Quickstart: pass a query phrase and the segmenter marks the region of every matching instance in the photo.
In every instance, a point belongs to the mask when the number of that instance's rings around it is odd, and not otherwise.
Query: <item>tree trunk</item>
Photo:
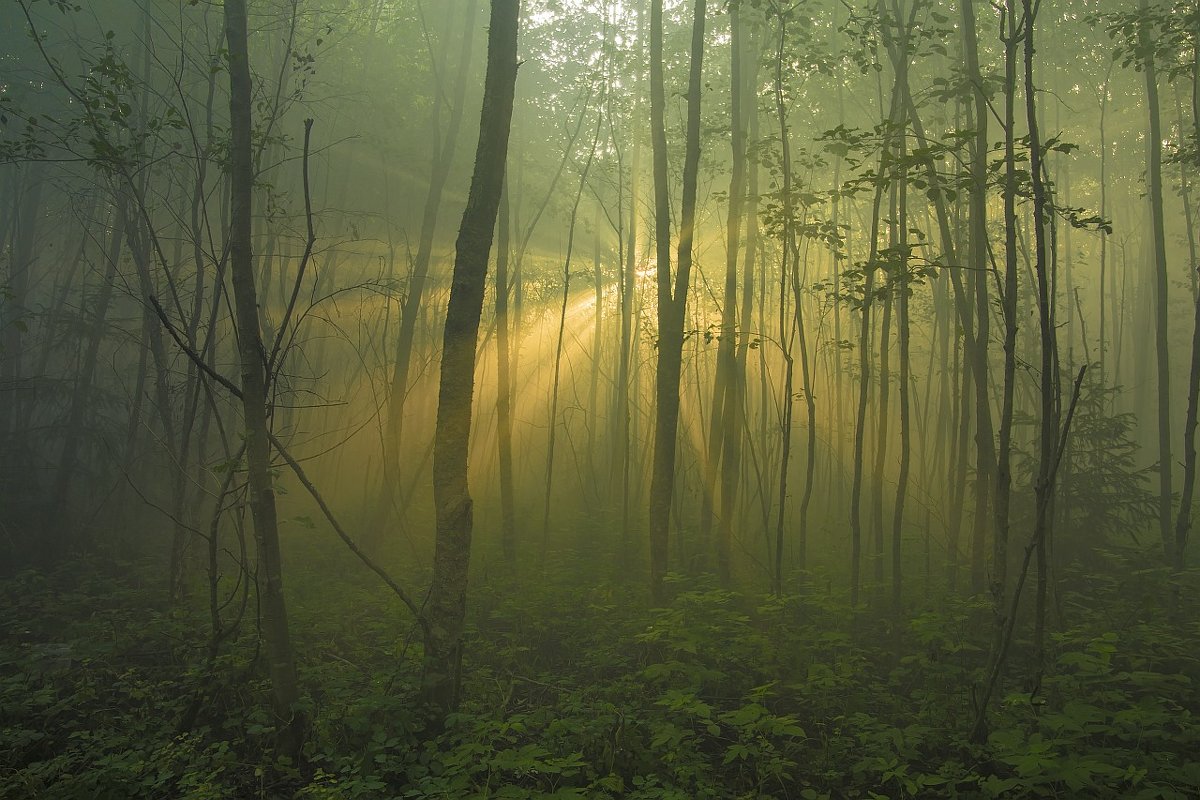
[[[299,755],[305,724],[303,715],[295,709],[299,691],[284,602],[276,504],[272,482],[268,419],[267,377],[264,366],[265,355],[259,328],[251,246],[253,174],[252,158],[251,75],[249,65],[246,0],[224,0],[225,34],[229,50],[231,143],[229,172],[231,182],[230,261],[237,322],[250,503],[259,553],[258,568],[262,632],[265,642],[276,716],[280,726],[278,745],[279,753],[294,759]]]
[[[740,437],[740,420],[731,406],[739,405],[733,394],[739,393],[741,384],[736,377],[737,299],[738,280],[737,273],[745,192],[746,160],[745,124],[742,96],[742,30],[739,0],[732,0],[729,7],[731,38],[730,43],[730,89],[731,171],[726,229],[726,264],[715,378],[713,388],[701,513],[701,546],[707,548],[713,517],[717,470],[720,465],[722,500],[718,511],[717,568],[722,585],[729,586],[731,579],[732,520],[736,475],[727,447],[732,436]],[[707,552],[702,550],[702,558],[707,558]],[[731,423],[735,431],[728,431]]]
[[[1159,485],[1159,520],[1164,556],[1168,564],[1174,561],[1174,545],[1171,521],[1173,517],[1170,398],[1170,365],[1168,341],[1168,279],[1162,179],[1162,136],[1156,63],[1149,31],[1145,25],[1139,34],[1140,46],[1144,54],[1143,69],[1145,75],[1148,119],[1147,156],[1147,171],[1154,264],[1155,270],[1151,284],[1154,303],[1154,328],[1157,381],[1158,465]],[[1149,0],[1139,0],[1139,9],[1144,16],[1148,13]]]
[[[633,142],[629,179],[629,203],[624,260],[620,282],[620,349],[617,368],[615,416],[617,424],[612,465],[614,486],[619,484],[621,501],[621,546],[619,560],[625,564],[630,531],[632,506],[630,449],[632,430],[630,393],[637,384],[632,377],[632,364],[634,341],[633,313],[637,278],[639,219],[642,150],[640,131],[640,103],[641,91],[635,91],[631,135]],[[640,87],[642,76],[641,52],[644,14],[642,3],[637,4],[637,45],[635,86]]]
[[[879,253],[878,242],[880,215],[886,179],[885,174],[891,167],[890,137],[885,139],[880,156],[871,216],[871,228],[868,239],[869,253],[863,268],[863,293],[859,337],[859,358],[860,380],[854,439],[854,457],[850,514],[851,537],[850,600],[852,607],[858,604],[861,587],[862,534],[861,501],[865,455],[865,438],[871,368],[870,352],[871,342],[871,309],[875,292],[875,275]],[[899,91],[893,91],[887,119],[893,120],[898,112]]]
[[[128,193],[120,191],[117,200],[108,249],[105,254],[105,266],[101,283],[92,308],[92,319],[85,352],[76,378],[70,404],[64,442],[51,494],[52,512],[57,518],[53,535],[62,543],[70,540],[65,534],[70,524],[68,513],[72,480],[76,469],[79,446],[85,434],[84,423],[92,392],[92,386],[107,322],[107,316],[112,297],[120,254],[123,247],[128,203]]]
[[[1052,292],[1053,266],[1047,246],[1047,227],[1053,224],[1044,178],[1044,164],[1037,116],[1033,65],[1035,12],[1032,6],[1033,0],[1023,0],[1025,88],[1025,104],[1029,134],[1030,166],[1033,200],[1033,228],[1035,237],[1035,261],[1040,339],[1040,420],[1038,470],[1035,488],[1036,500],[1034,539],[1037,555],[1039,574],[1035,615],[1035,667],[1039,680],[1043,663],[1044,629],[1046,593],[1046,542],[1049,535],[1058,435],[1057,379],[1058,357]]]
[[[589,154],[581,174],[569,217],[566,250],[563,269],[563,285],[559,323],[557,333],[550,401],[542,526],[542,545],[541,558],[545,559],[548,545],[553,484],[562,357],[565,335],[565,326],[570,293],[571,265],[579,206],[595,154],[603,117],[597,113],[596,126]]]
[[[993,553],[992,597],[998,635],[1002,635],[1006,604],[1008,545],[1010,526],[1011,478],[1011,445],[1013,428],[1018,326],[1017,307],[1018,298],[1017,227],[1016,211],[1017,183],[1015,152],[1015,109],[1018,39],[1015,13],[1007,13],[1008,29],[1004,39],[1005,63],[1004,105],[1005,151],[1004,215],[1005,229],[1005,266],[1002,305],[1005,328],[1003,380],[994,504],[995,522]],[[988,146],[986,138],[977,141],[972,168],[972,213],[986,214],[986,149],[980,154],[979,148]],[[966,35],[973,42],[967,46],[974,53],[974,18],[970,0],[964,0],[964,25],[971,26]],[[985,115],[987,111],[981,90],[976,91],[976,115]],[[970,67],[973,75],[977,75],[978,61],[976,53]],[[1103,297],[1103,279],[1100,292]]]
[[[430,184],[424,207],[417,251],[401,309],[400,325],[388,399],[382,492],[379,501],[377,524],[381,526],[393,513],[403,509],[392,509],[399,487],[404,417],[409,375],[416,338],[416,327],[423,308],[423,301],[443,192],[454,160],[464,108],[467,76],[470,66],[479,0],[469,0],[466,11],[462,43],[455,81],[453,100],[447,132],[443,135],[438,126],[440,101],[435,101],[434,124],[435,149]],[[439,82],[437,87],[438,95],[442,87]]]
[[[506,180],[498,211],[498,235],[496,265],[497,384],[497,406],[499,481],[501,509],[501,543],[504,556],[511,566],[516,564],[517,541],[512,449],[512,390],[510,348],[509,281],[510,234],[511,230],[508,184]]]
[[[669,201],[667,191],[667,160],[665,126],[665,92],[663,68],[662,0],[652,0],[650,45],[651,119],[654,166],[659,346],[656,379],[656,421],[650,497],[650,577],[652,599],[659,604],[665,599],[664,579],[667,571],[670,515],[675,485],[675,462],[680,399],[679,395],[687,298],[690,281],[700,147],[700,102],[706,7],[706,0],[695,1],[687,105],[686,139],[677,263],[673,282],[670,258]]]
[[[775,522],[772,590],[777,596],[782,594],[787,498],[794,409],[793,389],[794,377],[794,360],[791,346],[800,312],[796,310],[797,316],[789,320],[787,314],[788,288],[795,280],[795,252],[793,228],[792,177],[787,114],[783,91],[783,66],[787,24],[786,11],[779,14],[779,36],[775,59],[774,100],[780,138],[782,210],[781,249],[779,281],[779,325],[778,342],[785,365],[784,385],[781,398],[780,445],[780,457],[778,481],[778,508]]]
[[[439,718],[457,709],[460,697],[463,633],[473,517],[467,477],[468,454],[478,334],[488,265],[503,184],[515,91],[520,0],[492,0],[486,73],[475,167],[458,237],[448,308],[444,330],[433,465],[436,535],[433,576],[426,612],[426,633],[422,696]]]
[[[1193,297],[1195,308],[1191,360],[1188,384],[1187,409],[1184,433],[1184,471],[1180,505],[1174,531],[1173,569],[1180,573],[1186,566],[1186,551],[1192,519],[1192,502],[1195,488],[1197,469],[1196,433],[1200,414],[1200,292]],[[1192,101],[1193,143],[1200,148],[1200,31],[1193,40],[1193,88]],[[1196,263],[1194,235],[1189,228],[1189,243],[1192,260],[1190,267],[1194,280],[1200,268],[1200,263]],[[1193,169],[1200,168],[1200,152],[1193,152]]]
[[[900,462],[893,511],[891,546],[891,609],[898,617],[902,609],[902,534],[911,458],[910,388],[909,276],[909,237],[907,183],[907,167],[898,185],[898,211],[893,246],[897,247],[895,292],[898,351],[898,394],[900,434]],[[896,81],[908,91],[908,37],[910,29],[906,26],[898,47],[898,63],[900,74]],[[898,141],[899,159],[904,162],[907,155],[907,143],[902,135]],[[902,19],[898,2],[894,7],[898,23]]]

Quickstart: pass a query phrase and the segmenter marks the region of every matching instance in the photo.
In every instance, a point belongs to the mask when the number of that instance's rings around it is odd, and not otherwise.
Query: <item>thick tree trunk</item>
[[[503,184],[515,91],[520,0],[492,0],[485,83],[475,167],[458,237],[448,310],[444,330],[433,465],[436,532],[433,578],[426,610],[426,633],[422,696],[440,718],[456,709],[460,698],[463,633],[473,517],[467,477],[467,468],[478,335],[488,265]]]

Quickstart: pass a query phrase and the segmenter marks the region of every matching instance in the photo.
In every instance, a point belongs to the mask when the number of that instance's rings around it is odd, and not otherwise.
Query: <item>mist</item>
[[[1200,8],[1182,0],[190,0],[13,0],[0,13],[0,655],[0,798],[761,798],[1188,797],[1200,795],[1200,598],[1192,531],[1200,408]]]

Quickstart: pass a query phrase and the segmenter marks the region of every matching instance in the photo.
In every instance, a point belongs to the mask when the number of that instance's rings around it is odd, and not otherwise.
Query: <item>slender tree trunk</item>
[[[224,0],[225,35],[229,47],[231,144],[229,169],[232,189],[230,236],[230,259],[237,322],[250,503],[259,553],[258,567],[262,633],[265,641],[276,716],[280,726],[278,744],[280,753],[294,759],[299,755],[305,723],[303,715],[295,708],[299,690],[284,601],[277,514],[272,480],[268,420],[267,378],[264,367],[264,351],[259,326],[251,244],[253,175],[252,157],[251,76],[249,67],[246,0]]]
[[[594,297],[593,334],[591,353],[591,366],[589,378],[587,425],[587,441],[588,467],[590,474],[590,489],[593,499],[599,501],[602,496],[601,486],[598,477],[596,459],[597,452],[596,443],[600,423],[599,382],[604,355],[603,338],[603,328],[604,314],[603,310],[604,288],[602,273],[602,258],[600,228],[601,207],[597,199],[595,210],[593,230],[593,268],[592,273]]]
[[[556,437],[558,425],[558,407],[562,356],[565,334],[565,326],[570,293],[571,265],[579,206],[598,143],[602,117],[598,113],[593,140],[588,157],[583,168],[569,218],[566,251],[563,269],[563,287],[555,352],[551,390],[542,525],[542,558],[545,558],[548,543],[552,498]]]
[[[894,304],[894,286],[889,273],[884,269],[883,309],[880,321],[878,373],[879,377],[878,402],[876,413],[875,443],[871,505],[872,543],[871,557],[874,586],[873,600],[881,599],[885,568],[884,561],[884,526],[883,499],[885,491],[885,467],[889,443],[891,370],[890,365],[892,319]],[[893,203],[890,218],[894,219],[895,207]]]
[[[497,431],[501,512],[501,542],[503,553],[510,566],[516,563],[517,541],[512,449],[512,382],[510,370],[509,269],[511,221],[510,216],[508,183],[506,180],[498,211],[498,236],[496,262],[497,385]]]
[[[429,189],[425,201],[417,250],[401,308],[401,317],[387,407],[383,481],[376,524],[381,527],[392,514],[404,510],[392,508],[399,488],[404,418],[408,389],[408,380],[415,345],[417,324],[423,312],[423,302],[444,190],[454,161],[465,103],[466,86],[477,23],[479,0],[468,0],[448,126],[444,135],[440,129],[440,100],[435,100],[434,121],[434,151]],[[439,80],[437,87],[439,95],[441,84]]]
[[[1040,370],[1040,421],[1038,475],[1035,488],[1036,504],[1034,540],[1039,568],[1038,590],[1035,614],[1035,666],[1039,680],[1043,664],[1044,631],[1046,603],[1046,542],[1049,535],[1055,471],[1057,464],[1058,422],[1057,391],[1058,358],[1052,292],[1053,266],[1048,249],[1046,232],[1052,223],[1044,177],[1044,163],[1037,114],[1034,74],[1034,31],[1035,13],[1032,0],[1023,0],[1024,37],[1025,103],[1029,134],[1030,166],[1033,200],[1033,225],[1035,244],[1035,272],[1037,280],[1038,315],[1041,345]]]
[[[861,502],[863,478],[866,423],[870,384],[871,312],[875,291],[875,275],[879,253],[878,243],[880,215],[887,176],[893,166],[890,146],[891,140],[888,136],[881,151],[872,210],[869,238],[869,253],[863,269],[863,297],[860,311],[859,354],[860,380],[854,443],[854,458],[850,514],[851,535],[850,598],[852,607],[858,604],[861,586],[862,535]],[[899,91],[893,91],[887,119],[894,120],[898,112]]]
[[[897,271],[894,292],[895,296],[899,368],[898,373],[899,385],[897,391],[899,407],[900,440],[899,467],[893,512],[891,544],[892,590],[891,609],[898,617],[902,610],[902,545],[903,523],[911,460],[910,386],[909,274],[907,171],[901,177],[898,187],[898,212],[893,246],[899,248],[896,259]],[[908,30],[907,26],[898,48],[900,73],[896,81],[902,86],[908,87]],[[902,135],[898,140],[898,158],[902,162],[906,161],[907,147],[905,139]],[[902,18],[899,2],[893,6],[897,20]],[[886,340],[882,346],[886,349]]]
[[[706,0],[695,1],[687,105],[686,139],[677,263],[674,277],[671,268],[665,120],[665,92],[663,68],[662,0],[652,0],[650,41],[651,119],[654,165],[659,344],[656,380],[656,422],[650,498],[650,576],[652,599],[659,604],[666,598],[664,582],[669,556],[668,540],[671,509],[675,486],[675,468],[684,331],[692,258],[700,146],[700,111]]]
[[[636,385],[632,378],[632,364],[634,342],[633,315],[637,273],[642,144],[640,134],[638,98],[641,92],[635,92],[631,137],[633,141],[629,180],[629,202],[626,240],[620,285],[620,351],[618,356],[615,416],[618,428],[615,444],[616,452],[613,460],[614,482],[619,482],[621,502],[621,562],[626,560],[631,522],[632,503],[631,480],[631,392],[635,391]],[[640,59],[644,13],[640,2],[637,7],[638,50],[636,83],[640,85],[642,73]]]
[[[732,473],[735,481],[740,479],[742,456],[748,432],[747,416],[748,360],[751,341],[755,338],[750,328],[753,317],[756,289],[759,240],[758,210],[759,170],[758,161],[752,161],[748,166],[748,195],[745,211],[746,235],[740,317],[742,329],[736,353],[735,379],[741,383],[737,395],[737,407],[728,408],[730,421],[724,431],[730,438],[726,448],[728,471]],[[758,141],[759,123],[756,104],[750,104],[749,125],[750,141]],[[732,498],[729,502],[722,501],[723,507],[731,509],[736,502]],[[754,78],[749,85],[757,85],[757,70],[753,70]],[[738,487],[731,488],[731,498]],[[746,504],[747,517],[750,504]]]
[[[1002,398],[997,457],[992,587],[993,609],[996,619],[998,637],[1003,632],[1006,603],[1011,491],[1011,459],[1017,351],[1018,317],[1018,283],[1016,198],[1017,192],[1015,113],[1018,32],[1015,9],[1011,1],[1006,14],[1008,29],[1004,37],[1005,66],[1004,105],[1005,181],[1004,185],[1005,265],[1002,306],[1005,329]],[[986,152],[976,152],[973,164],[972,213],[986,214]],[[971,14],[969,37],[974,40],[974,19],[970,0],[964,2],[964,20]],[[987,114],[980,88],[976,98],[976,114]],[[988,146],[986,138],[976,142],[976,148]],[[984,196],[977,199],[974,192]],[[977,55],[974,64],[978,70]]]
[[[1115,302],[1115,286],[1109,273],[1109,241],[1112,230],[1102,229],[1100,233],[1099,258],[1099,352],[1098,358],[1099,384],[1102,388],[1107,385],[1108,339],[1108,302]],[[1112,63],[1111,62],[1100,89],[1099,114],[1099,138],[1100,142],[1099,165],[1099,188],[1100,202],[1099,213],[1102,219],[1108,220],[1108,160],[1107,119]]]
[[[774,96],[780,139],[782,170],[782,219],[779,285],[779,324],[778,343],[784,360],[785,372],[783,390],[781,397],[780,458],[778,482],[778,506],[775,524],[773,563],[774,568],[772,588],[776,596],[782,593],[787,500],[794,407],[793,389],[794,379],[794,361],[791,348],[800,309],[790,320],[787,314],[788,288],[795,280],[794,210],[792,200],[792,177],[788,122],[783,90],[783,66],[787,27],[786,11],[779,14],[779,36],[775,59]]]
[[[1144,54],[1143,68],[1146,83],[1148,124],[1148,192],[1150,205],[1151,231],[1155,271],[1151,282],[1154,302],[1154,329],[1157,382],[1159,509],[1160,533],[1167,563],[1173,563],[1175,550],[1171,521],[1173,517],[1173,496],[1172,487],[1170,365],[1168,338],[1169,299],[1162,177],[1162,136],[1156,63],[1148,28],[1144,27],[1140,33],[1140,46]],[[1148,14],[1149,0],[1139,0],[1139,9],[1143,15]]]
[[[731,439],[727,424],[733,422],[736,435],[740,436],[740,420],[730,420],[735,411],[726,408],[727,404],[738,405],[733,395],[739,392],[741,385],[736,376],[737,301],[738,278],[737,273],[745,189],[746,163],[745,120],[742,97],[743,82],[742,71],[743,52],[740,2],[733,0],[729,8],[731,36],[730,47],[730,91],[731,171],[726,228],[726,265],[716,372],[713,389],[701,514],[701,545],[706,549],[712,524],[717,467],[721,466],[722,501],[719,511],[717,547],[717,568],[722,585],[729,586],[731,579],[732,518],[734,510],[726,503],[732,503],[736,477],[730,478],[730,454],[725,450]]]
[[[72,481],[77,465],[79,445],[85,434],[84,429],[85,416],[91,399],[92,386],[107,322],[108,309],[111,303],[119,258],[123,247],[128,203],[128,194],[120,190],[115,210],[109,246],[105,254],[105,267],[99,289],[91,308],[93,318],[85,352],[78,371],[69,409],[65,438],[50,497],[53,511],[56,516],[56,536],[61,539],[64,531],[69,530],[70,521],[67,515]]]
[[[463,632],[474,507],[468,490],[467,469],[478,334],[488,265],[503,184],[515,91],[520,0],[492,0],[488,40],[488,55],[475,168],[457,240],[452,282],[444,331],[433,466],[436,532],[433,578],[426,610],[425,660],[422,681],[422,696],[440,718],[456,709],[460,699]]]
[[[1045,544],[1049,531],[1055,476],[1064,451],[1086,369],[1082,368],[1075,379],[1072,399],[1060,432],[1057,379],[1057,348],[1051,292],[1053,265],[1047,246],[1046,228],[1051,222],[1037,115],[1033,67],[1035,11],[1032,0],[1022,0],[1020,29],[1023,45],[1025,107],[1029,136],[1035,243],[1034,265],[1037,291],[1037,308],[1040,338],[1040,399],[1037,473],[1035,480],[1035,516],[1033,530],[1015,581],[1002,629],[994,644],[986,681],[980,692],[971,737],[980,744],[987,739],[986,717],[989,704],[1001,676],[1012,639],[1019,603],[1032,556],[1036,553],[1039,561],[1045,565]],[[1045,589],[1039,585],[1035,611],[1035,686],[1040,685],[1042,672],[1045,605]],[[1005,16],[1011,21],[1016,18],[1016,0],[1007,0]],[[1015,43],[1016,26],[1009,25],[1009,44]],[[1039,574],[1039,584],[1045,584]]]
[[[24,180],[20,182],[20,189],[13,192],[12,228],[6,289],[7,295],[3,303],[5,314],[0,320],[0,383],[5,388],[0,393],[0,436],[9,437],[13,447],[3,455],[5,472],[16,475],[24,471],[21,467],[27,436],[21,425],[29,392],[23,384],[25,378],[24,351],[28,295],[32,266],[38,258],[37,241],[43,209],[41,201],[45,167],[34,161],[24,171]]]
[[[1184,471],[1179,510],[1175,524],[1174,537],[1173,569],[1179,573],[1186,567],[1186,552],[1192,519],[1192,505],[1196,483],[1197,465],[1196,434],[1200,412],[1200,292],[1193,296],[1195,308],[1191,360],[1188,383],[1187,410],[1184,431]],[[1196,147],[1200,147],[1200,31],[1196,31],[1193,39],[1192,102],[1193,142]],[[1189,270],[1195,280],[1200,267],[1197,262],[1194,233],[1189,229],[1189,241],[1191,261]],[[1194,152],[1192,170],[1200,169],[1200,152]],[[1185,184],[1185,203],[1187,201]]]

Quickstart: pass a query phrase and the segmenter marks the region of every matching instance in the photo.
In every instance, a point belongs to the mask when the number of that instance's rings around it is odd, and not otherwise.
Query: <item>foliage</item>
[[[507,586],[483,586],[470,633],[466,706],[439,731],[430,731],[414,701],[419,663],[394,612],[358,589],[325,598],[320,580],[296,621],[312,731],[302,765],[279,764],[270,757],[273,729],[251,639],[235,641],[210,669],[204,657],[201,615],[155,612],[152,592],[134,586],[136,571],[123,564],[124,581],[84,568],[50,577],[25,572],[3,583],[1,713],[6,797],[617,798],[1188,797],[1200,790],[1200,770],[1190,756],[1200,748],[1200,661],[1189,646],[1200,629],[1161,623],[1161,609],[1129,603],[1124,582],[1095,583],[1085,604],[1066,593],[1071,624],[1052,640],[1053,667],[1032,693],[1015,676],[983,748],[966,744],[972,693],[986,659],[988,611],[979,602],[944,602],[896,625],[848,608],[841,598],[814,593],[756,599],[687,579],[668,608],[648,609],[617,601],[615,588],[541,582],[518,593]],[[189,730],[179,724],[197,697],[202,709]],[[1129,562],[1114,561],[1112,575],[1130,571]]]

